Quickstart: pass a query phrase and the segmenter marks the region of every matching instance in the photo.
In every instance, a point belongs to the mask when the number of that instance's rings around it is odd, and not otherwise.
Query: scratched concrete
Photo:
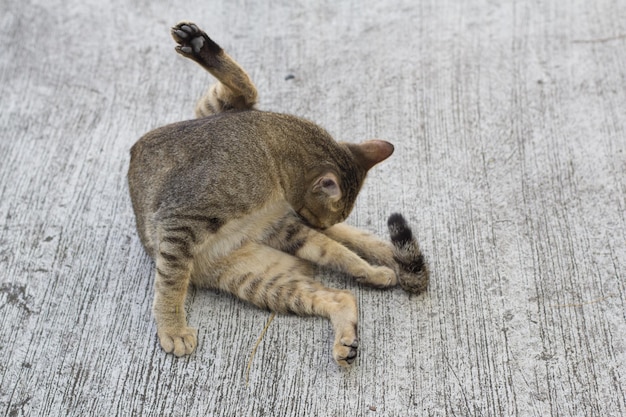
[[[186,1],[182,7],[164,1],[0,0],[0,414],[11,416],[140,416],[183,415],[232,416],[626,416],[626,174],[626,3],[622,1],[402,1]],[[161,352],[151,316],[152,266],[136,235],[125,179],[130,145],[152,127],[192,117],[193,103],[212,78],[174,53],[168,28],[181,19],[194,19],[249,71],[259,88],[261,108],[301,115],[321,124],[340,140],[386,139],[397,145],[394,156],[373,171],[348,222],[384,236],[387,214],[401,210],[414,226],[432,268],[432,284],[427,294],[412,298],[400,290],[380,291],[358,286],[332,273],[320,276],[327,284],[352,290],[360,303],[361,356],[350,370],[338,369],[330,355],[332,331],[324,319],[277,316],[259,346],[246,382],[247,359],[270,314],[225,295],[207,291],[192,291],[188,305],[189,321],[200,328],[198,351],[183,360]]]

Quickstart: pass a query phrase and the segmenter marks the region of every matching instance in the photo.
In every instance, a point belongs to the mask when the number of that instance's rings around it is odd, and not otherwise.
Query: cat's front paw
[[[355,334],[354,336],[346,336],[342,337],[335,341],[333,349],[333,357],[339,366],[346,367],[350,365],[355,361],[357,355],[358,341]]]
[[[390,268],[383,266],[374,266],[372,271],[363,282],[369,285],[376,287],[383,288],[393,286],[397,284],[397,277],[395,271]]]
[[[168,353],[172,353],[176,356],[179,357],[190,354],[194,351],[197,345],[197,329],[185,326],[178,328],[161,328],[157,330],[157,332],[162,349]]]
[[[179,44],[176,48],[177,53],[201,63],[208,64],[211,58],[223,50],[211,38],[194,23],[183,21],[172,27],[171,34],[174,40]]]

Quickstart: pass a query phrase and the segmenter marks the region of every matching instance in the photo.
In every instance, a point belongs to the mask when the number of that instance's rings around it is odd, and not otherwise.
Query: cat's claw
[[[181,327],[183,328],[171,329],[160,329],[157,331],[160,343],[161,346],[166,353],[173,353],[175,356],[179,357],[190,354],[194,351],[197,345],[197,329],[189,327]]]
[[[186,39],[190,36],[189,35],[186,31],[180,29],[172,28],[172,33],[175,38],[177,42],[181,42],[181,41]]]

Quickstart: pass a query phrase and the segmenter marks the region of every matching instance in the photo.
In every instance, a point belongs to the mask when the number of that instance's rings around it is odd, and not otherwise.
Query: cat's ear
[[[316,179],[312,188],[316,191],[322,192],[324,194],[332,201],[337,201],[342,197],[340,186],[339,188],[338,179],[336,175],[330,172],[327,172]]]
[[[349,148],[355,157],[358,163],[366,170],[368,170],[377,164],[388,158],[394,152],[394,147],[391,143],[381,140],[369,140],[359,144],[348,144]]]

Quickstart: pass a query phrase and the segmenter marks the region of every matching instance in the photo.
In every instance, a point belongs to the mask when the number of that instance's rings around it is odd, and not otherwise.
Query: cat
[[[128,175],[129,190],[141,242],[156,264],[155,290],[153,308],[160,344],[164,351],[179,356],[191,354],[197,346],[197,330],[187,325],[184,304],[189,284],[228,292],[259,307],[280,313],[323,316],[329,319],[335,331],[333,357],[341,367],[353,363],[357,355],[357,304],[350,291],[327,288],[314,278],[316,265],[338,270],[367,285],[383,288],[398,285],[412,293],[422,293],[428,285],[429,273],[423,256],[410,228],[401,214],[393,214],[388,221],[392,244],[343,223],[351,211],[368,170],[390,156],[394,149],[390,142],[371,140],[358,144],[337,142],[322,128],[299,117],[256,110],[257,90],[246,72],[193,22],[181,22],[171,29],[178,53],[197,62],[217,79],[196,105],[197,119],[170,124],[147,133],[132,147]]]

